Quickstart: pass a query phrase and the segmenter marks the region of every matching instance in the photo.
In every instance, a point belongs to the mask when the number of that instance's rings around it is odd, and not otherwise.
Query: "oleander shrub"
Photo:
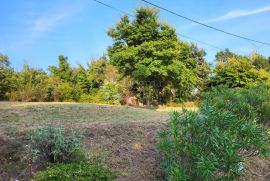
[[[250,94],[249,90],[228,89],[223,87],[218,87],[210,93],[206,94],[202,102],[199,107],[199,111],[195,112],[185,110],[181,113],[173,111],[170,115],[170,121],[167,129],[160,133],[160,140],[158,144],[163,154],[163,167],[167,173],[167,179],[172,181],[187,180],[233,180],[240,176],[244,168],[243,163],[244,158],[259,155],[267,156],[270,149],[270,137],[266,129],[261,123],[259,113],[248,100],[246,96]],[[252,90],[257,88],[251,88],[254,95],[256,91]]]
[[[58,163],[54,164],[47,167],[46,170],[38,172],[33,181],[60,181],[58,180],[65,181],[110,181],[114,179],[115,175],[106,167],[97,163],[95,163],[88,161],[79,161],[81,162],[67,163],[68,164]]]
[[[221,86],[214,88],[210,91],[204,94],[203,98],[204,100],[202,104],[208,104],[212,106],[215,110],[220,111],[229,111],[242,119],[253,119],[253,120],[263,124],[266,126],[270,126],[270,92],[267,86],[262,84],[260,85],[254,85],[247,88],[238,88],[232,89],[225,86]]]
[[[85,146],[83,142],[84,140],[84,136],[82,132],[74,131],[66,132],[61,128],[57,128],[50,126],[41,126],[35,129],[30,135],[30,142],[28,146],[29,153],[33,161],[39,160],[47,161],[53,163],[59,162],[60,163],[72,162],[72,161],[84,158],[84,150]]]
[[[268,127],[270,126],[270,92],[269,88],[265,85],[261,84],[263,85],[253,86],[248,87],[250,88],[244,89],[240,89],[240,93],[242,94],[244,98],[248,103],[255,111],[257,116],[257,120],[258,122],[263,124]]]

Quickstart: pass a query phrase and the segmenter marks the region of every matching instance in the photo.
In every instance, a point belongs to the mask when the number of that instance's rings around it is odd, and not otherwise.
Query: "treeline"
[[[131,20],[128,16],[122,16],[121,21],[108,31],[108,35],[113,39],[113,44],[108,48],[108,52],[103,56],[96,60],[90,61],[86,67],[79,65],[74,68],[69,65],[67,56],[60,55],[58,59],[58,66],[50,66],[47,72],[43,70],[34,68],[25,64],[22,71],[14,71],[10,64],[8,57],[1,54],[0,59],[0,99],[14,101],[72,101],[98,103],[110,103],[108,104],[130,103],[131,96],[134,103],[141,103],[149,105],[165,104],[170,103],[180,103],[184,101],[198,99],[202,92],[214,86],[221,85],[226,85],[229,87],[244,87],[250,84],[259,83],[264,83],[270,86],[270,58],[267,58],[257,53],[253,53],[248,56],[242,56],[235,54],[227,49],[216,54],[216,67],[211,67],[205,60],[206,52],[195,45],[181,40],[177,37],[176,30],[167,24],[158,21],[158,12],[154,9],[147,7],[143,7],[135,11],[135,18]]]

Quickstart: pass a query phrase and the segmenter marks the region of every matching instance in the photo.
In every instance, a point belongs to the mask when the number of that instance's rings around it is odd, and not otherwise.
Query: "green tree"
[[[209,87],[213,86],[222,85],[226,85],[231,88],[236,87],[244,87],[250,84],[257,82],[269,83],[269,80],[270,76],[265,70],[261,69],[259,70],[253,65],[252,64],[251,60],[246,57],[239,57],[241,56],[235,57],[235,56],[230,58],[225,62],[218,61],[216,68],[214,70],[214,74],[209,81],[208,84]]]
[[[17,85],[12,88],[12,90],[9,94],[9,98],[14,101],[46,101],[47,97],[47,75],[43,70],[34,68],[29,66],[27,63],[25,63],[21,72],[18,72],[14,73],[14,75],[12,79],[12,84]]]
[[[120,95],[119,94],[119,87],[117,83],[115,82],[105,82],[104,84],[99,91],[99,93],[98,93],[102,101],[103,101],[109,104],[119,104]]]
[[[116,24],[116,26],[108,31],[108,35],[113,38],[113,45],[108,48],[110,60],[118,69],[122,76],[129,76],[136,81],[139,86],[145,90],[142,92],[149,92],[151,95],[147,97],[157,97],[159,104],[164,103],[163,94],[164,88],[170,85],[179,90],[181,90],[179,95],[182,100],[189,97],[191,92],[194,88],[197,81],[197,77],[196,72],[192,69],[196,68],[197,63],[195,59],[191,57],[191,49],[188,43],[178,40],[175,29],[164,23],[158,22],[158,11],[152,8],[146,7],[142,7],[136,10],[134,20],[131,21],[127,16],[123,16],[120,22]]]
[[[0,53],[0,65],[4,67],[9,67],[10,64],[8,56],[4,55],[5,54]]]
[[[104,83],[104,72],[106,67],[108,63],[108,61],[105,55],[104,55],[97,60],[92,60],[92,61],[88,63],[88,78],[90,82],[91,88],[97,89],[98,88]]]
[[[227,48],[223,50],[222,50],[218,52],[217,51],[216,58],[216,62],[227,62],[229,58],[231,58],[235,56],[238,56],[232,52],[228,49]]]
[[[251,59],[253,65],[258,69],[264,69],[268,71],[270,71],[270,64],[269,60],[265,57],[255,52],[256,53],[252,53],[250,56],[250,60]]]
[[[197,65],[196,69],[199,79],[197,86],[198,89],[201,93],[204,89],[205,85],[209,79],[209,75],[211,72],[211,68],[209,62],[208,64],[204,58],[206,55],[206,53],[204,49],[201,49],[196,46],[198,45],[192,44],[191,43],[191,48],[192,52],[191,53],[191,57],[195,58],[195,61],[196,59],[198,65]]]
[[[88,77],[87,79],[88,74],[87,76],[87,71],[85,69],[82,65],[78,65],[80,66],[76,69],[76,81],[79,88],[81,89],[83,93],[88,93],[90,88],[90,83]]]
[[[58,76],[63,80],[69,82],[73,81],[73,71],[68,62],[68,57],[61,55],[58,57],[58,61],[59,59],[58,67],[52,66],[49,67],[50,72],[56,75],[57,76]]]
[[[6,95],[10,90],[11,92],[12,87],[16,86],[14,84],[13,86],[12,79],[14,72],[10,67],[10,63],[8,57],[0,53],[0,100],[2,100],[6,99]]]

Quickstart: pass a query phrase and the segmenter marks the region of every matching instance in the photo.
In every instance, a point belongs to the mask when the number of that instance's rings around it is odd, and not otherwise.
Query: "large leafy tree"
[[[134,19],[130,20],[128,16],[123,16],[120,22],[116,24],[116,26],[108,31],[108,35],[113,38],[113,45],[108,48],[110,60],[118,69],[123,76],[129,76],[136,81],[139,87],[151,94],[148,98],[153,97],[157,97],[159,103],[164,102],[163,97],[165,88],[169,86],[171,88],[177,90],[178,96],[182,99],[189,97],[194,88],[195,85],[198,80],[196,71],[194,70],[197,65],[195,58],[191,56],[192,51],[188,43],[178,40],[175,29],[164,23],[158,22],[158,11],[152,8],[146,7],[142,7],[136,10]]]
[[[208,86],[226,85],[231,88],[236,87],[244,87],[248,85],[256,82],[269,84],[270,79],[270,75],[263,69],[259,69],[259,70],[253,65],[251,60],[247,57],[235,56],[230,58],[225,62],[221,61],[217,62],[217,65],[215,69],[214,68],[214,73],[209,82],[208,81]]]

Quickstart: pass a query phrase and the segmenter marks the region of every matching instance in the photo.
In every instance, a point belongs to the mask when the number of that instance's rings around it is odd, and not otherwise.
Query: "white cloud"
[[[31,32],[33,36],[39,35],[46,32],[54,30],[55,28],[64,24],[69,18],[77,13],[81,8],[82,7],[64,7],[66,8],[50,10],[45,12],[41,14],[36,15],[30,22],[30,27],[29,27]]]
[[[234,10],[230,11],[224,15],[217,17],[206,20],[201,21],[202,23],[206,23],[206,24],[210,23],[223,21],[227,20],[234,19],[247,16],[263,13],[270,11],[270,5],[268,5],[260,8],[249,10]],[[197,24],[194,23],[186,25],[179,27],[182,29],[188,29],[192,27],[199,25]]]
[[[230,11],[224,15],[219,17],[214,18],[203,21],[203,23],[209,23],[222,21],[232,19],[248,16],[256,14],[258,14],[270,11],[270,5],[266,6],[261,8],[249,10],[236,10]]]
[[[34,22],[32,29],[33,33],[38,33],[45,32],[50,30],[63,20],[69,16],[69,14],[65,13],[61,14],[51,15],[48,16],[46,15],[39,18]]]

